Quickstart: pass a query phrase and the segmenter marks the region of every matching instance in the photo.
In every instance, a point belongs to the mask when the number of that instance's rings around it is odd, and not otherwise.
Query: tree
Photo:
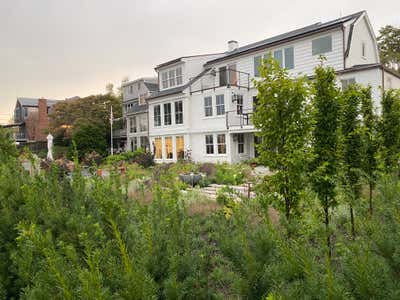
[[[104,127],[94,125],[89,123],[85,121],[81,121],[83,122],[77,126],[73,134],[73,141],[75,142],[77,151],[78,151],[79,159],[82,159],[86,154],[94,151],[104,156],[107,154],[107,141],[105,137],[104,132],[105,131]]]
[[[341,122],[342,144],[343,177],[344,185],[347,192],[346,195],[349,202],[352,236],[355,237],[354,203],[360,199],[361,189],[361,184],[360,180],[361,176],[362,156],[362,145],[361,122],[360,118],[361,114],[361,101],[363,97],[363,92],[360,86],[354,85],[350,85],[343,94],[342,118]]]
[[[74,132],[78,131],[78,127],[83,124],[82,119],[102,130],[103,139],[109,140],[110,136],[110,124],[109,120],[110,116],[110,103],[113,107],[113,112],[114,118],[118,118],[122,116],[122,103],[121,99],[111,94],[107,94],[105,95],[94,95],[74,100],[62,101],[54,105],[49,116],[50,120],[50,125],[51,131],[55,137],[55,143],[65,145],[69,145]]]
[[[380,133],[382,141],[382,148],[381,150],[384,162],[385,167],[388,172],[394,171],[398,169],[400,148],[400,91],[398,90],[396,91],[391,89],[384,92],[382,98],[382,113],[381,120]]]
[[[378,44],[379,46],[381,61],[387,66],[395,70],[400,71],[400,28],[395,27],[390,25],[387,25],[379,30]]]
[[[325,68],[322,62],[315,70],[315,78],[313,83],[314,91],[314,97],[313,101],[315,126],[313,132],[312,142],[314,159],[311,165],[312,173],[311,177],[313,188],[317,194],[324,210],[324,221],[326,229],[328,253],[331,257],[331,241],[329,225],[329,209],[336,205],[335,196],[335,192],[337,168],[337,152],[339,119],[339,91],[336,85],[336,78],[334,69],[330,67]]]
[[[307,160],[309,156],[308,142],[310,135],[310,106],[308,102],[309,94],[307,79],[303,77],[295,79],[290,77],[285,69],[280,68],[277,62],[271,56],[263,65],[260,70],[262,80],[255,82],[258,92],[258,105],[253,117],[255,127],[261,130],[257,134],[261,139],[261,143],[257,146],[260,154],[259,160],[276,173],[269,178],[273,187],[279,207],[283,208],[287,221],[290,222],[291,216],[296,213],[300,196],[304,186],[304,173]]]
[[[365,176],[368,182],[369,188],[369,208],[371,215],[373,211],[372,198],[372,193],[375,186],[376,178],[376,173],[378,165],[376,156],[378,151],[377,123],[377,118],[374,112],[374,110],[371,93],[371,86],[362,89],[363,96],[361,103],[362,125],[362,130],[363,134],[362,138],[363,148],[363,154],[362,169]]]

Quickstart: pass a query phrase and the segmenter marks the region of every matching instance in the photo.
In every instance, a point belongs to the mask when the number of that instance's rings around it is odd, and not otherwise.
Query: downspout
[[[341,26],[342,34],[342,44],[343,52],[342,50],[343,58],[343,68],[345,71],[346,67],[346,56],[345,51],[346,53],[345,48],[345,30],[344,25]]]

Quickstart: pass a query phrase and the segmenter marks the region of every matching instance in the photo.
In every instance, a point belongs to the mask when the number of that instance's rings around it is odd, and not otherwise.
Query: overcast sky
[[[103,93],[108,82],[118,85],[124,76],[128,76],[131,80],[138,77],[155,75],[154,66],[158,64],[180,56],[225,51],[227,40],[234,39],[243,45],[319,21],[325,21],[362,10],[367,10],[375,31],[387,24],[400,25],[400,0],[339,0],[331,1],[315,0],[279,1],[257,0],[238,1],[234,0],[139,0],[0,0],[0,122],[3,123],[10,118],[17,97],[41,97],[57,99]]]

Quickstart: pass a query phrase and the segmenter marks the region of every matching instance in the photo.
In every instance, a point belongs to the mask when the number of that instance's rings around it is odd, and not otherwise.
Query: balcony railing
[[[212,69],[202,75],[190,85],[190,93],[202,92],[207,90],[214,89],[221,87],[235,87],[239,89],[250,89],[250,74],[245,72],[234,70],[236,69],[229,69],[217,70]]]
[[[113,132],[113,138],[126,138],[127,134],[126,133],[126,129],[114,129]]]
[[[242,128],[254,126],[253,125],[252,121],[253,109],[236,109],[238,110],[227,111],[226,114],[226,125],[227,129],[238,128]]]

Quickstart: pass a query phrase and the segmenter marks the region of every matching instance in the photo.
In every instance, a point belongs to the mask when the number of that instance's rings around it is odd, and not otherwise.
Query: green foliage
[[[240,165],[230,165],[226,163],[221,163],[223,164],[216,164],[215,167],[215,177],[210,176],[210,180],[218,184],[235,185],[239,185],[243,183],[246,177],[245,173],[245,169]]]
[[[151,153],[142,149],[143,148],[138,148],[137,150],[133,151],[129,151],[119,154],[109,155],[105,160],[106,164],[115,166],[122,162],[135,163],[139,164],[143,167],[149,167],[154,165],[154,162],[153,157]]]
[[[261,139],[261,143],[257,146],[260,154],[259,161],[269,167],[271,171],[276,172],[271,176],[270,183],[273,188],[272,192],[276,195],[275,201],[279,203],[289,222],[292,213],[298,213],[298,204],[304,183],[304,175],[309,157],[309,148],[308,144],[311,126],[309,98],[310,96],[307,79],[303,77],[294,79],[290,77],[285,69],[279,67],[278,63],[271,57],[263,63],[260,72],[262,80],[254,82],[258,90],[258,105],[253,117],[254,125],[261,131],[255,132]]]
[[[100,127],[86,122],[81,124],[74,130],[73,137],[73,141],[75,142],[78,153],[79,159],[82,159],[86,155],[94,151],[98,153],[104,157],[107,153],[107,147],[108,149],[107,141],[105,138],[104,133],[105,127]]]
[[[393,90],[389,89],[384,92],[382,99],[382,112],[380,128],[380,134],[382,141],[382,145],[381,149],[385,167],[387,170],[398,171],[399,165],[400,141],[400,90]]]
[[[378,42],[380,53],[381,60],[385,65],[398,71],[400,71],[400,28],[394,27],[396,26],[386,25],[379,30]]]

